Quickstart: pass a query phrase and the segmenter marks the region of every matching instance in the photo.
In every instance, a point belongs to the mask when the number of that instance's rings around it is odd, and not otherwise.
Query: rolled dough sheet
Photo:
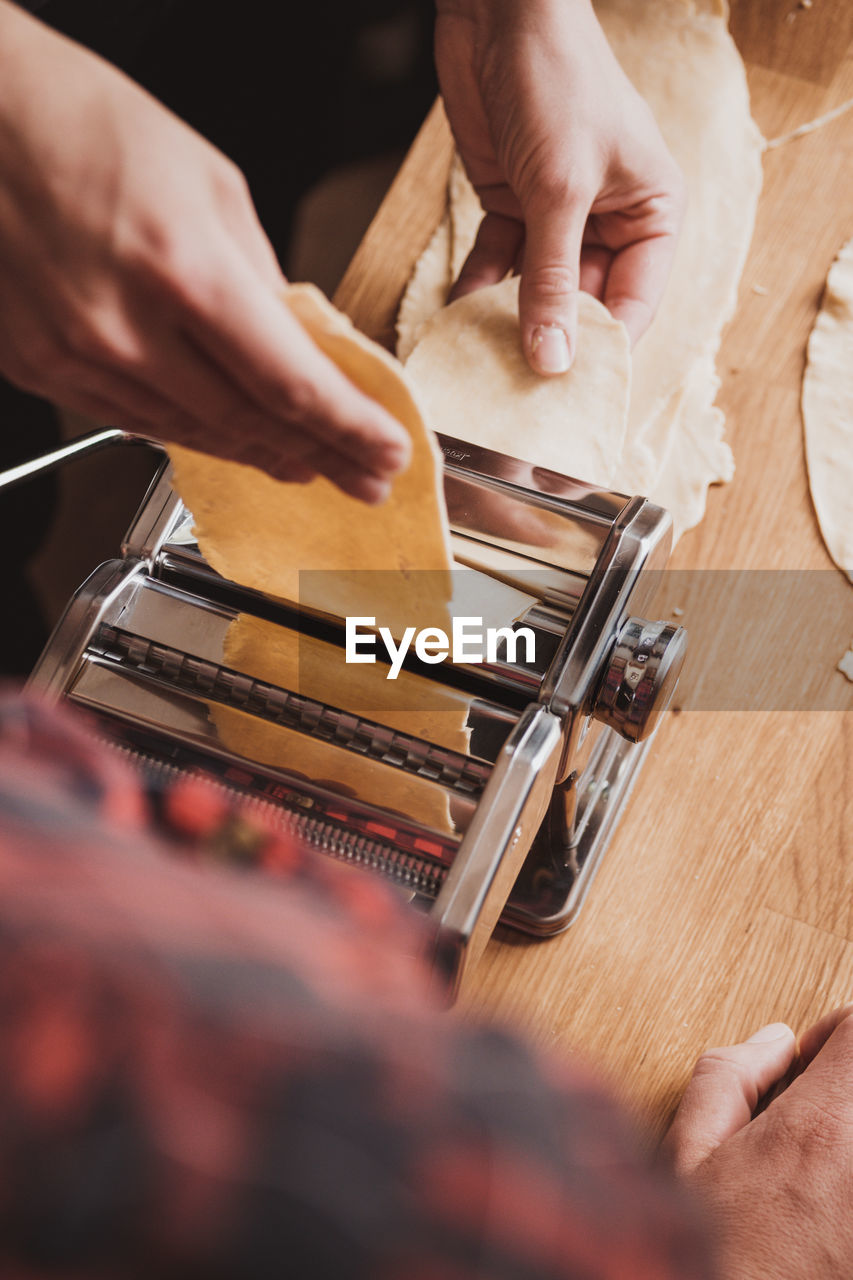
[[[296,633],[251,615],[241,614],[229,625],[224,644],[224,664],[243,673],[424,740],[461,753],[468,753],[470,735],[467,723],[472,698],[463,692],[403,669],[394,681],[387,680],[384,664],[347,664],[342,648],[316,638]]]
[[[684,173],[688,190],[687,212],[667,290],[652,326],[635,348],[627,431],[612,483],[619,491],[645,494],[671,509],[677,534],[703,517],[707,485],[732,478],[733,458],[722,438],[722,415],[712,407],[718,384],[714,363],[724,325],[733,313],[739,280],[751,237],[761,182],[761,137],[751,118],[744,67],[726,26],[727,6],[716,0],[597,0],[596,11],[620,64],[653,110],[666,141]],[[451,283],[451,267],[464,260],[474,238],[472,210],[478,199],[456,165],[449,179],[451,249],[432,259],[431,269],[446,273],[432,296],[445,295]],[[409,349],[427,317],[411,304],[401,316],[401,339]],[[580,352],[588,339],[582,323],[578,346]],[[421,300],[428,299],[420,277]]]
[[[439,785],[389,765],[368,760],[357,753],[322,742],[284,726],[261,720],[238,709],[220,704],[209,704],[209,711],[223,745],[244,759],[271,766],[302,777],[335,793],[370,803],[379,803],[381,807],[446,834],[453,834],[455,830],[449,794]],[[381,802],[376,799],[376,770],[384,771]]]
[[[654,491],[654,500],[673,514],[674,539],[701,521],[705,511],[707,487],[713,481],[730,481],[734,473],[734,459],[730,448],[724,439],[724,414],[712,403],[718,383],[713,357],[709,354],[694,361],[682,384],[656,412],[644,447],[652,457],[648,486],[637,483],[636,492]]]
[[[479,198],[467,177],[461,158],[455,152],[451,165],[448,181],[448,192],[450,231],[450,273],[452,282],[457,279],[474,243],[483,214]]]
[[[372,614],[383,617],[387,626],[449,626],[448,603],[452,594],[450,538],[443,492],[441,455],[398,362],[381,347],[365,337],[311,285],[290,285],[284,299],[318,345],[362,390],[378,399],[409,430],[413,445],[412,463],[395,483],[388,501],[370,509],[321,477],[306,485],[283,483],[254,468],[170,445],[175,487],[193,515],[200,548],[212,567],[229,579],[278,598],[307,604],[339,616]],[[300,596],[300,570],[323,570],[305,576],[323,598],[309,601]],[[350,571],[381,570],[374,576]]]
[[[853,683],[853,642],[839,661],[836,668],[849,680]]]
[[[853,582],[853,243],[852,239],[843,246],[829,272],[822,304],[808,342],[808,359],[803,381],[802,402],[806,455],[811,495],[824,541],[833,560]]]
[[[532,372],[522,353],[518,322],[518,280],[516,276],[468,295],[439,310],[424,326],[406,367],[428,419],[448,434],[608,488],[623,446],[630,379],[630,357],[626,331],[596,300],[582,293],[578,312],[589,341],[580,344],[574,366],[561,377],[544,379]]]
[[[449,209],[438,225],[426,248],[419,258],[401,303],[397,319],[397,354],[399,359],[405,362],[414,346],[423,322],[444,306],[453,277],[451,267],[451,227]]]
[[[377,399],[407,427],[413,440],[413,459],[408,470],[396,480],[389,501],[373,509],[351,498],[321,477],[306,486],[279,482],[260,470],[175,446],[168,447],[174,468],[173,483],[192,515],[200,548],[211,567],[231,581],[334,616],[373,616],[399,638],[407,627],[439,627],[449,633],[454,616],[481,616],[484,627],[508,626],[536,602],[535,598],[473,570],[453,565],[443,483],[443,458],[399,362],[362,334],[312,285],[291,285],[285,300],[317,343],[356,384]]]
[[[686,0],[649,0],[640,7],[632,0],[598,0],[596,13],[623,69],[651,106],[666,142],[684,174],[688,193],[687,209],[667,290],[652,325],[634,351],[632,393],[625,453],[616,480],[617,487],[630,492],[642,491],[671,509],[678,533],[698,522],[704,513],[704,488],[732,477],[731,453],[720,446],[722,417],[711,409],[719,382],[713,365],[724,326],[735,310],[738,286],[752,234],[761,186],[762,138],[751,117],[745,71],[719,4],[694,4]],[[651,455],[657,469],[649,484],[643,485],[642,459]],[[666,411],[667,401],[682,390],[681,410],[673,415]],[[680,475],[672,474],[676,458]]]
[[[402,669],[395,682],[386,681],[384,666],[346,663],[341,648],[309,636],[303,636],[251,615],[241,614],[229,625],[224,644],[224,664],[248,675],[462,754],[469,750],[470,734],[467,722],[471,700],[463,693]],[[454,831],[449,795],[443,788],[394,767],[318,741],[305,734],[269,723],[213,702],[208,709],[223,744],[241,756],[332,784],[332,789],[377,803],[377,774],[382,774],[381,805],[448,833]]]

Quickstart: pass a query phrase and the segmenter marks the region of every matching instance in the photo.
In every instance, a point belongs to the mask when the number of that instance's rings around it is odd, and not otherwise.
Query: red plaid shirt
[[[703,1280],[712,1274],[694,1211],[666,1169],[644,1155],[628,1125],[587,1075],[540,1062],[522,1043],[499,1030],[465,1026],[439,1008],[420,954],[420,923],[386,886],[313,853],[231,809],[214,787],[190,779],[154,795],[71,717],[10,696],[0,701],[0,1271],[5,1278],[243,1280],[304,1276],[342,1280],[532,1280],[570,1276],[580,1280]],[[235,854],[268,874],[223,864]]]

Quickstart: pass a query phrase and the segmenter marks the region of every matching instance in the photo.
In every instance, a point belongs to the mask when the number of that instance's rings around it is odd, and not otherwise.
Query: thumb
[[[519,312],[523,347],[527,360],[535,371],[544,375],[566,373],[573,360],[576,347],[579,268],[582,239],[589,208],[588,201],[575,199],[555,210],[553,205],[538,205],[525,209],[525,243],[519,295]]]
[[[694,1171],[718,1145],[749,1123],[759,1100],[788,1069],[796,1056],[796,1036],[785,1023],[773,1023],[759,1030],[745,1042],[732,1046],[708,1050],[699,1058],[667,1136],[666,1143],[679,1173],[688,1174]]]

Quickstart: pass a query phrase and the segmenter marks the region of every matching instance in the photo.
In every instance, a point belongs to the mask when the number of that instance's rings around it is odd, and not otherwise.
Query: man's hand
[[[486,211],[477,240],[453,293],[456,297],[502,278],[519,264],[521,270],[520,317],[524,350],[533,368],[544,375],[565,372],[573,357],[576,341],[578,288],[601,298],[635,342],[649,325],[666,284],[683,209],[683,182],[648,108],[626,78],[611,51],[588,0],[437,0],[436,61],[447,113],[465,166]]]
[[[679,1171],[703,1195],[716,1222],[723,1251],[723,1275],[729,1280],[845,1280],[853,1274],[853,1223],[849,1212],[853,1169],[853,1004],[827,1015],[801,1038],[798,1056],[794,1033],[783,1024],[773,1024],[739,1045],[711,1050],[700,1058],[666,1139]],[[801,1072],[760,1115],[752,1117],[757,1101],[792,1067]]]
[[[281,479],[306,481],[321,472],[350,494],[372,502],[386,497],[391,475],[406,464],[411,449],[406,431],[381,408],[352,385],[316,347],[279,299],[284,277],[255,213],[243,176],[225,157],[110,65],[0,0],[0,371],[17,385],[98,420],[261,467]]]

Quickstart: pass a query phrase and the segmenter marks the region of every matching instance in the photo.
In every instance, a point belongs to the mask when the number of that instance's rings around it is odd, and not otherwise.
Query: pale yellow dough
[[[810,490],[824,541],[835,563],[853,580],[853,243],[851,239],[840,251],[828,275],[823,302],[808,342],[808,360],[803,382],[802,407]]]
[[[429,420],[440,425],[442,432],[608,488],[622,449],[629,391],[630,363],[627,334],[600,303],[582,293],[579,310],[588,341],[581,345],[571,370],[559,377],[543,379],[531,370],[522,352],[518,322],[518,277],[471,293],[441,309],[424,326],[406,368]]]
[[[631,405],[626,449],[615,483],[625,491],[644,492],[670,506],[678,532],[698,522],[704,512],[704,491],[708,484],[732,477],[731,452],[722,439],[722,415],[711,410],[718,384],[713,362],[724,326],[734,312],[739,281],[750,242],[761,185],[762,139],[750,115],[745,69],[717,4],[696,5],[679,0],[600,0],[595,9],[620,64],[651,107],[663,136],[684,174],[689,199],[668,287],[651,327],[635,348]],[[680,412],[671,413],[672,396],[682,396]]]
[[[450,272],[452,281],[458,277],[475,241],[482,217],[482,208],[478,197],[466,175],[461,159],[457,152],[452,161],[448,181],[449,219],[450,227]]]
[[[372,509],[343,493],[322,477],[306,485],[280,483],[260,470],[170,445],[176,489],[192,513],[199,544],[210,565],[228,578],[278,598],[300,602],[338,616],[376,614],[395,632],[408,625],[449,627],[449,603],[452,593],[450,540],[443,491],[441,454],[398,362],[377,344],[365,337],[311,285],[290,285],[283,299],[322,350],[366,393],[376,398],[409,430],[413,447],[412,465],[395,481],[390,499]],[[304,570],[324,571],[317,574],[299,575]]]
[[[239,615],[229,627],[224,644],[224,664],[257,679],[463,754],[468,752],[470,698],[463,693],[403,669],[394,682],[386,680],[386,666],[346,663],[342,648],[298,633],[250,615]],[[257,719],[233,708],[213,703],[209,710],[223,744],[241,756],[331,783],[332,788],[373,802],[449,833],[453,830],[448,793],[440,787],[380,761],[371,760],[290,729]]]
[[[198,543],[209,564],[229,580],[336,617],[373,616],[399,638],[407,627],[438,627],[450,633],[453,616],[481,616],[485,627],[507,626],[535,603],[534,598],[474,571],[453,565],[443,483],[442,457],[433,433],[424,421],[411,384],[398,360],[362,334],[312,285],[290,285],[284,299],[323,351],[360,387],[382,403],[410,431],[414,454],[408,470],[395,480],[389,501],[373,509],[346,495],[322,477],[305,486],[279,482],[259,470],[170,444],[174,486],[193,516]]]
[[[438,225],[432,237],[417,263],[401,303],[397,319],[397,355],[402,362],[406,361],[416,342],[423,322],[445,304],[452,279],[451,260],[451,225],[449,209]]]
[[[837,664],[837,669],[849,680],[853,683],[853,643],[842,657]]]
[[[726,27],[727,7],[717,0],[597,0],[596,11],[616,55],[629,77],[651,106],[669,148],[683,170],[689,195],[685,220],[667,290],[651,328],[635,347],[628,424],[620,455],[612,458],[612,483],[619,491],[645,494],[671,509],[677,534],[698,522],[704,513],[707,485],[732,478],[733,458],[723,438],[723,417],[713,404],[718,384],[714,363],[724,325],[733,313],[739,280],[751,237],[761,182],[761,137],[751,118],[743,64]],[[431,266],[446,273],[441,285],[434,285],[433,299],[449,289],[452,269],[463,261],[475,234],[474,192],[464,184],[457,165],[450,173],[450,244]],[[423,328],[426,316],[408,305],[401,335],[408,350]],[[565,424],[554,448],[588,429],[587,423]],[[582,316],[577,351],[596,343],[599,335],[587,334]],[[473,400],[480,391],[474,372],[467,397]],[[519,406],[519,441],[525,419],[523,406]],[[555,455],[550,466],[561,469]]]

